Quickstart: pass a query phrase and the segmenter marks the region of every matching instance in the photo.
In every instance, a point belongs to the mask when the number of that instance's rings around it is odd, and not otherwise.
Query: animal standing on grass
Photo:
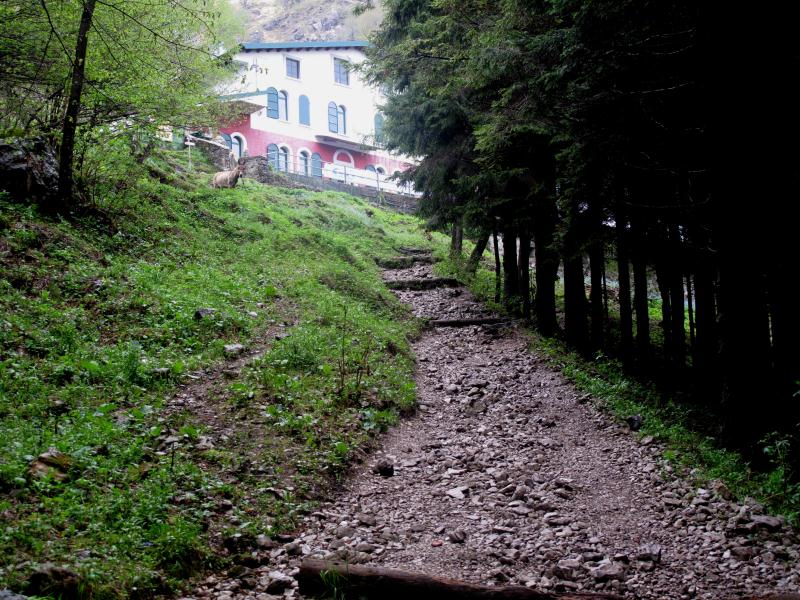
[[[238,179],[244,175],[244,169],[243,165],[239,164],[232,170],[219,172],[214,175],[212,181],[212,188],[234,188],[238,181]]]

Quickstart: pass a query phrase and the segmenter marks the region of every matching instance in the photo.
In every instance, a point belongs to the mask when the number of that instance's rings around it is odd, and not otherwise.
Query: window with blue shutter
[[[319,153],[313,153],[311,157],[312,176],[321,177],[323,173],[322,166],[322,162],[321,157]]]
[[[304,151],[299,152],[299,172],[303,175],[310,176],[310,158],[308,152]]]
[[[374,173],[377,171],[373,165],[367,165],[365,168],[366,171]]]
[[[383,130],[384,118],[381,113],[376,113],[374,119],[375,141],[378,145],[383,143]]]
[[[338,124],[338,133],[345,135],[347,131],[346,122],[346,108],[340,105],[337,110]]]
[[[279,170],[278,154],[279,152],[277,144],[269,144],[267,147],[267,154],[268,164],[275,170]]]
[[[282,90],[278,94],[278,118],[281,120],[288,121],[288,93]]]
[[[335,82],[344,85],[349,85],[349,63],[345,60],[338,58],[334,58],[334,74]]]
[[[286,75],[291,78],[300,79],[300,64],[298,60],[289,58],[286,58]]]
[[[337,134],[339,130],[338,125],[339,121],[338,114],[338,107],[334,102],[330,102],[328,106],[328,119],[329,131]]]
[[[267,89],[267,116],[270,118],[277,119],[279,118],[278,97],[278,91],[274,88],[271,87]]]
[[[310,125],[310,102],[307,96],[301,95],[299,99],[299,120],[300,124],[305,125]]]
[[[278,170],[285,172],[288,172],[289,160],[289,152],[288,148],[284,147],[280,147],[278,153]]]
[[[232,147],[232,139],[230,135],[226,133],[223,132],[220,134],[228,148],[231,149]]]

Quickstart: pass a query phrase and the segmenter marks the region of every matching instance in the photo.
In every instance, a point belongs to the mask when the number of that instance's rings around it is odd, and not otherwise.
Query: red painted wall
[[[286,145],[290,150],[292,159],[295,162],[299,149],[305,148],[312,152],[319,153],[323,162],[332,163],[334,159],[334,155],[339,149],[331,145],[320,143],[314,140],[306,140],[254,129],[250,126],[250,116],[241,121],[219,128],[224,134],[239,133],[245,137],[248,156],[266,155],[268,144]],[[368,153],[346,150],[353,157],[355,169],[363,169],[368,165],[383,166],[389,176],[396,171],[403,171],[410,167],[409,163],[390,159]]]

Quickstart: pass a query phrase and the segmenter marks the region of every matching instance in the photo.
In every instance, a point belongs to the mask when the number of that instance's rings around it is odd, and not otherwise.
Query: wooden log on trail
[[[621,600],[620,596],[602,593],[551,593],[520,586],[488,586],[381,567],[344,564],[317,559],[307,559],[302,563],[297,579],[301,595],[310,598],[327,594],[337,598],[377,600],[586,600]]]
[[[387,281],[386,284],[390,289],[399,290],[426,290],[444,287],[457,287],[461,284],[456,279],[448,278],[430,278],[428,279],[421,279],[401,280]]]
[[[429,255],[433,252],[429,249],[420,248],[404,247],[400,247],[398,250],[400,253],[408,255]]]
[[[494,317],[485,317],[483,318],[448,319],[438,319],[429,321],[428,324],[431,327],[465,327],[479,325],[491,325],[509,323],[509,319],[506,319]]]
[[[376,258],[375,261],[378,266],[388,269],[399,269],[412,267],[415,263],[432,264],[434,261],[433,257],[429,254],[425,255],[419,255],[403,256],[384,258]]]

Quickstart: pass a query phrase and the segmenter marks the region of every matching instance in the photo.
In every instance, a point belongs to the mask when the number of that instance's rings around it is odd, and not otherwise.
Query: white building
[[[243,66],[241,80],[225,89],[224,96],[245,109],[237,120],[220,128],[236,156],[265,155],[276,170],[311,176],[326,177],[354,184],[380,188],[389,191],[405,191],[385,178],[410,167],[409,159],[386,152],[381,147],[383,117],[377,108],[384,98],[379,90],[367,85],[352,67],[365,60],[364,48],[368,45],[363,41],[325,41],[319,42],[245,43],[236,58]]]

